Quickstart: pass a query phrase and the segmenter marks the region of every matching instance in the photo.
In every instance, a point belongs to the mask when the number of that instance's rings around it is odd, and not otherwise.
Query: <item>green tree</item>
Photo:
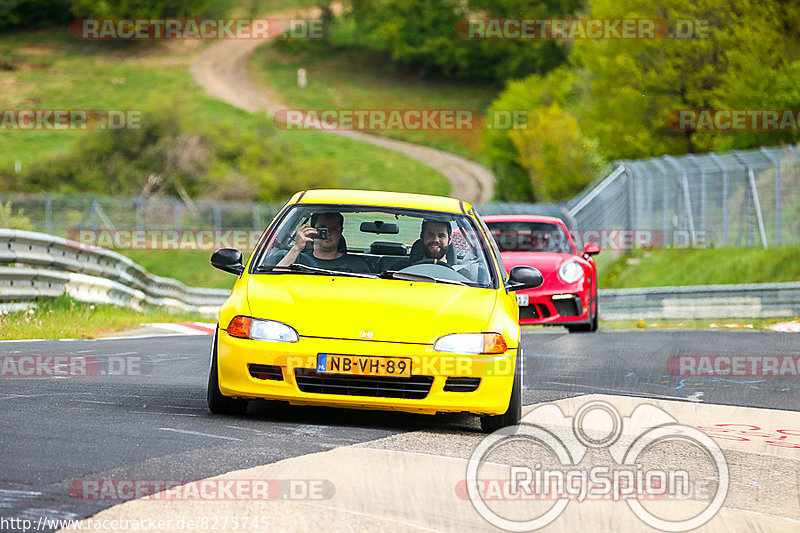
[[[427,75],[496,82],[533,73],[544,73],[561,64],[566,59],[566,50],[563,43],[539,40],[471,40],[462,38],[455,29],[460,20],[471,18],[545,18],[569,16],[579,6],[576,0],[565,2],[526,0],[377,0],[352,0],[350,10],[341,25],[347,24],[348,19],[353,21],[356,33],[352,38],[352,44],[388,53],[392,61]]]
[[[770,144],[797,138],[797,132],[751,133],[684,131],[672,129],[666,121],[672,110],[691,109],[797,108],[800,101],[797,88],[800,70],[797,59],[798,6],[790,2],[763,3],[750,0],[660,0],[655,2],[642,0],[592,0],[591,18],[661,18],[671,30],[691,25],[708,34],[689,39],[633,39],[576,41],[570,58],[586,88],[575,111],[586,135],[598,138],[601,152],[609,158],[633,158]]]
[[[490,118],[499,115],[507,116],[521,111],[527,113],[528,120],[523,129],[506,129],[484,128],[483,135],[485,149],[492,162],[492,167],[497,177],[497,199],[508,201],[558,201],[568,199],[578,192],[601,171],[605,164],[597,149],[597,142],[582,134],[577,118],[568,111],[578,97],[579,80],[573,69],[562,67],[545,76],[532,75],[522,80],[511,81],[490,107],[488,114]]]
[[[605,167],[605,163],[597,154],[595,141],[582,137],[577,119],[562,109],[558,103],[554,103],[549,106],[534,110],[529,117],[527,128],[509,131],[509,137],[519,155],[519,164],[527,171],[533,194],[533,200],[541,202],[551,202],[569,199],[582,190]]]

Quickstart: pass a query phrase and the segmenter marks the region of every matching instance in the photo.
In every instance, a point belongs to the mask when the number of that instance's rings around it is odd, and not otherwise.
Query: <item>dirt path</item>
[[[271,116],[279,110],[287,108],[269,88],[255,83],[248,74],[248,60],[253,52],[262,42],[255,40],[226,40],[213,45],[204,50],[192,66],[191,71],[197,82],[214,96],[237,107],[252,112],[264,111]],[[432,167],[446,177],[452,184],[451,196],[476,204],[490,202],[494,193],[494,177],[488,169],[463,157],[433,148],[372,135],[358,131],[327,131],[332,133],[399,152]]]

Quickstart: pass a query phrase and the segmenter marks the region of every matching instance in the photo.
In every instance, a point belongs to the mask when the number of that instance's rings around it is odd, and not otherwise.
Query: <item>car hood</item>
[[[431,344],[442,335],[455,332],[482,332],[487,326],[497,300],[497,291],[439,283],[290,274],[264,274],[250,276],[247,287],[247,297],[253,317],[275,320],[285,323],[296,329],[300,336],[427,344]]]

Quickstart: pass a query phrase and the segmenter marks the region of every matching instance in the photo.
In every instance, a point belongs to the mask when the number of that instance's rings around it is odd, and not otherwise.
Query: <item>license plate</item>
[[[317,360],[317,372],[358,375],[398,377],[411,377],[411,358],[365,356],[326,354],[320,353]]]
[[[529,304],[529,295],[525,294],[516,294],[516,297],[518,306],[528,306]]]

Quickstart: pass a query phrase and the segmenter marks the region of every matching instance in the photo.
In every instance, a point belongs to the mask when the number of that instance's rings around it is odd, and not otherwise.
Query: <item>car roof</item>
[[[409,208],[454,213],[462,213],[462,203],[465,212],[472,208],[469,204],[453,198],[429,195],[378,191],[331,189],[306,190],[296,194],[290,199],[290,203],[307,204],[325,204],[358,205]]]
[[[488,215],[480,217],[487,223],[494,222],[529,222],[550,223],[554,223],[560,225],[564,225],[564,222],[560,218],[541,215]]]

